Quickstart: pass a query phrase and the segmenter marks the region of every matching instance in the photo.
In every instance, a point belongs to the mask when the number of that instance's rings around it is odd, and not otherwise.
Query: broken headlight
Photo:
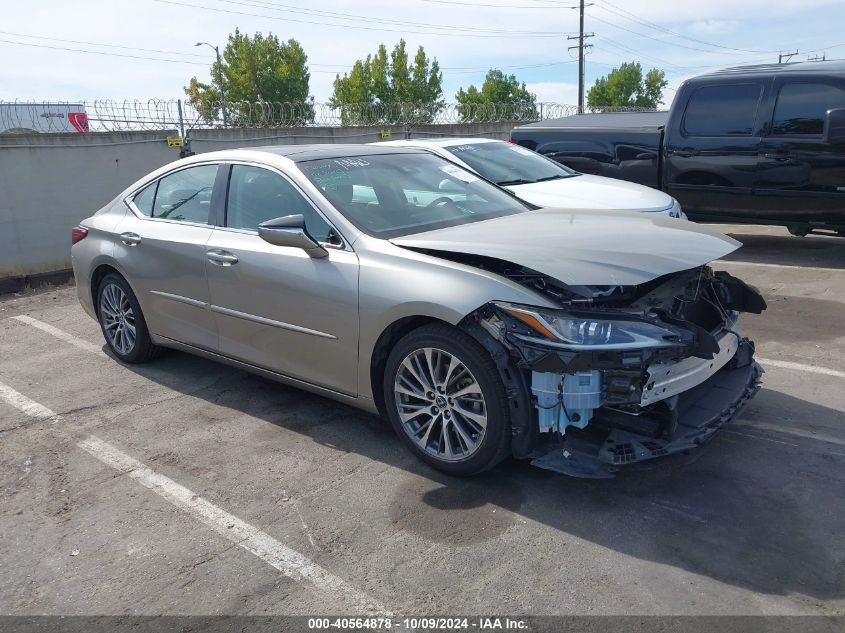
[[[559,348],[607,350],[670,347],[678,344],[680,338],[677,332],[644,321],[623,319],[608,319],[604,315],[595,317],[572,314],[500,302],[495,302],[496,306],[507,314],[526,325],[540,336],[532,337],[516,334],[522,338]]]

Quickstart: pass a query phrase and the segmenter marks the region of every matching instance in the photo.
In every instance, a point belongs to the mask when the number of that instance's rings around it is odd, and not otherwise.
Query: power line
[[[471,2],[464,2],[453,0],[420,0],[423,2],[450,5],[478,7],[493,8],[526,9],[532,9],[549,10],[561,8],[568,8],[572,9],[577,8],[577,5],[568,5],[570,6],[556,5],[541,6],[533,5],[512,5],[490,4]]]
[[[397,25],[441,29],[462,32],[471,31],[489,33],[521,34],[530,35],[549,33],[548,31],[515,31],[511,29],[494,29],[426,23],[414,21],[378,18],[370,16],[363,16],[352,14],[308,8],[274,2],[270,0],[216,0],[217,2],[266,9],[274,11],[343,20],[358,21],[381,24],[385,23]]]
[[[74,40],[43,36],[20,33],[4,31],[0,31],[0,35],[28,38],[84,45],[89,45],[103,47],[154,53],[186,56],[203,58],[207,58],[207,55],[186,52],[143,48],[86,41]]]
[[[596,0],[602,4],[596,5],[601,9],[633,22],[641,24],[662,32],[693,42],[699,43],[704,45],[727,50],[734,52],[739,52],[755,54],[765,54],[774,53],[778,51],[746,49],[737,48],[710,42],[680,33],[663,26],[638,17],[633,13],[614,4],[608,0]],[[617,9],[615,11],[603,5],[608,5]]]
[[[60,46],[27,42],[21,42],[5,39],[0,39],[0,44],[7,44],[71,52],[125,58],[151,62],[162,62],[186,64],[209,67],[209,63],[196,61],[132,55],[107,51],[100,51],[85,49],[73,48]],[[341,71],[329,70],[312,70],[309,66],[308,73],[335,74]],[[91,43],[91,45],[98,46],[110,46],[103,44],[95,44]]]
[[[69,40],[60,38],[4,31],[0,31],[0,35],[4,35],[68,43],[99,47],[114,48],[144,52],[151,52],[174,55],[197,55],[178,51],[143,48],[80,40]],[[160,61],[184,63],[207,66],[207,63],[197,61],[122,55],[104,51],[54,46],[1,39],[2,43],[45,48],[90,54],[118,56],[147,61]],[[532,64],[479,66],[467,67],[440,67],[445,71],[453,71],[458,74],[486,71],[493,67],[503,70],[513,70],[539,68],[574,63],[574,60],[559,60]],[[333,74],[343,72],[348,72],[348,67],[341,63],[326,64],[307,62],[309,72],[316,72]],[[311,70],[313,66],[328,67],[332,70]],[[207,57],[202,54],[198,57]]]
[[[208,64],[203,62],[183,60],[145,57],[102,51],[97,51],[56,46],[52,45],[23,42],[18,42],[4,39],[0,39],[0,43],[13,44],[15,45],[49,49],[101,55],[134,59],[149,61],[159,61],[204,66],[208,66]]]
[[[161,3],[229,14],[263,18],[285,22],[294,22],[327,27],[355,29],[381,32],[408,33],[435,36],[471,37],[494,38],[558,37],[564,34],[559,32],[538,32],[522,34],[515,34],[511,32],[497,33],[482,33],[418,31],[403,29],[390,29],[350,24],[338,24],[287,17],[282,17],[208,6],[173,0],[152,0]]]
[[[712,54],[732,54],[736,55],[737,53],[722,52],[694,47],[689,46],[675,42],[659,38],[637,31],[628,28],[592,15],[591,18],[615,28],[631,33],[640,37],[642,37],[662,43],[690,50]]]
[[[665,60],[646,54],[622,44],[604,37],[600,38],[601,45],[594,47],[598,50],[604,50],[609,53],[616,54],[634,55],[639,58],[649,61],[653,63],[678,69],[686,68]],[[607,46],[617,49],[616,51],[611,51],[601,48]]]

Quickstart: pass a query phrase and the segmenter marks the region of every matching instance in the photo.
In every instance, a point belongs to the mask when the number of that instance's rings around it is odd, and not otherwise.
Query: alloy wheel
[[[438,459],[451,462],[467,459],[480,448],[487,429],[487,409],[484,396],[478,381],[460,359],[446,351],[434,348],[422,348],[411,353],[400,364],[394,380],[394,396],[398,414],[404,431],[422,450]]]
[[[131,353],[135,345],[137,334],[134,313],[127,295],[117,284],[109,283],[103,290],[100,296],[99,310],[104,331],[109,342],[113,349],[123,356]]]

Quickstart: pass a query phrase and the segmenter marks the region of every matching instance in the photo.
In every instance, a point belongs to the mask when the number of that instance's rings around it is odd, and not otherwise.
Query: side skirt
[[[379,416],[377,408],[373,400],[350,395],[294,378],[240,361],[221,354],[200,348],[158,335],[151,335],[155,344],[174,349],[215,361],[294,387],[367,411]]]

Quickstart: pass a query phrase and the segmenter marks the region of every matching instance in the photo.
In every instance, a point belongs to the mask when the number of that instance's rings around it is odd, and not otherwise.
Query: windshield
[[[298,162],[298,167],[350,221],[367,233],[385,239],[527,211],[532,208],[465,169],[437,156],[426,153],[391,153]]]
[[[535,152],[515,144],[500,142],[489,142],[487,143],[471,143],[444,147],[450,152],[484,177],[502,186],[525,184],[575,176],[580,174]]]

